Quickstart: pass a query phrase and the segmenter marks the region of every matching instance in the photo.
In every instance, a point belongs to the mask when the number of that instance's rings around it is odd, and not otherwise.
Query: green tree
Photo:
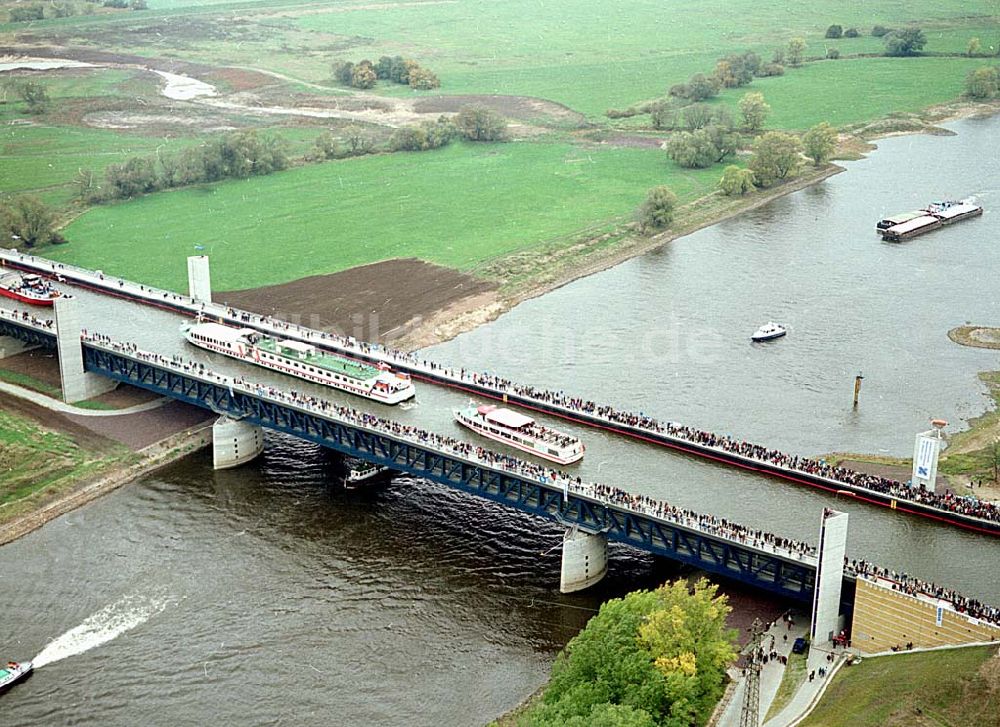
[[[824,37],[828,39],[840,39],[843,35],[843,29],[841,25],[835,24],[829,26],[826,31]]]
[[[18,6],[11,7],[9,11],[9,17],[11,22],[24,22],[44,19],[44,10],[42,4],[32,4],[34,5]]]
[[[751,170],[741,168],[735,165],[728,165],[724,170],[721,178],[718,184],[719,189],[727,196],[742,196],[754,190],[755,186],[754,181],[754,175]]]
[[[740,136],[732,130],[731,126],[720,123],[713,123],[705,127],[704,131],[715,150],[713,161],[720,162],[735,153],[739,147],[740,143]]]
[[[6,242],[12,243],[15,248],[34,248],[62,239],[54,230],[55,216],[51,209],[36,196],[30,195],[20,195],[0,209],[0,229]]]
[[[840,50],[836,48],[827,48],[826,55],[827,59],[831,59],[832,60],[840,58]]]
[[[682,580],[651,591],[634,592],[621,599],[610,599],[556,659],[549,684],[539,704],[526,715],[523,723],[537,727],[565,726],[582,727],[648,727],[652,725],[703,725],[722,694],[726,668],[736,659],[733,646],[734,632],[726,628],[725,620],[730,610],[725,597],[717,595],[717,587],[701,579],[692,587]]]
[[[920,28],[908,28],[903,30],[893,31],[885,36],[885,56],[901,57],[917,55],[926,45],[927,39]]]
[[[720,83],[718,79],[712,78],[700,73],[693,75],[686,86],[687,92],[686,97],[695,102],[704,100],[718,95],[720,88]]]
[[[787,49],[787,54],[788,64],[794,67],[801,65],[807,45],[804,39],[799,36],[790,40]]]
[[[142,157],[133,157],[120,164],[113,164],[108,166],[105,171],[106,185],[109,197],[117,199],[126,199],[157,190],[159,181],[154,162],[150,158]]]
[[[343,131],[343,138],[346,145],[348,154],[352,156],[359,156],[371,153],[374,147],[374,140],[370,133],[360,127],[355,125],[347,126]]]
[[[758,138],[753,144],[753,153],[748,166],[753,171],[756,182],[759,186],[768,187],[796,173],[801,165],[801,143],[796,137],[782,132],[771,131]]]
[[[650,189],[645,200],[638,210],[637,219],[641,231],[654,231],[664,229],[672,222],[677,203],[677,197],[667,186],[661,185]]]
[[[27,105],[27,112],[31,114],[42,114],[49,108],[50,100],[47,91],[44,85],[34,82],[26,81],[16,85],[15,89],[18,96]]]
[[[883,37],[889,34],[891,31],[890,29],[884,26],[880,25],[876,25],[872,27],[871,36],[874,37]]]
[[[700,103],[695,103],[684,108],[683,113],[685,124],[690,130],[695,130],[700,129],[711,123],[713,116],[713,111],[711,107],[706,104]]]
[[[362,60],[352,68],[350,85],[359,89],[371,89],[376,85],[377,79],[377,75],[374,66],[370,60]]]
[[[785,56],[785,50],[782,48],[777,48],[773,51],[771,63],[779,65],[784,65],[786,61]]]
[[[972,71],[968,74],[965,84],[965,92],[967,96],[980,100],[990,99],[1000,94],[1000,70],[996,67],[983,66]]]
[[[324,160],[334,159],[342,155],[342,150],[339,143],[336,138],[330,130],[325,130],[316,137],[311,157],[315,159]]]
[[[434,73],[427,69],[422,67],[409,70],[408,83],[411,88],[417,90],[432,90],[440,87],[440,80]]]
[[[338,61],[333,64],[332,69],[332,77],[338,82],[344,85],[351,85],[353,79],[354,63],[349,61]]]
[[[667,143],[667,153],[675,163],[684,168],[707,168],[717,161],[720,152],[713,143],[711,136],[706,129],[700,129],[691,133],[687,132],[682,132],[672,135]]]
[[[761,67],[759,74],[762,77],[767,77],[780,76],[784,75],[784,66],[778,63],[766,63]]]
[[[837,139],[837,131],[826,122],[821,122],[808,130],[802,138],[805,155],[813,160],[813,164],[817,166],[826,162],[830,157],[836,147]]]
[[[659,100],[650,105],[649,111],[653,128],[660,130],[665,129],[671,129],[676,127],[678,123],[678,108],[673,103],[663,100]]]
[[[744,95],[737,104],[744,122],[745,127],[751,131],[757,131],[761,129],[771,109],[760,92],[751,92]]]
[[[860,36],[860,33],[857,28],[853,27],[849,27],[851,28],[846,29],[844,33],[844,38],[856,38]]]
[[[974,37],[969,40],[966,51],[968,57],[979,56],[982,50],[981,43],[978,37]]]
[[[454,119],[454,123],[460,135],[465,139],[471,141],[503,141],[507,139],[507,121],[493,110],[481,105],[468,105],[462,107]]]

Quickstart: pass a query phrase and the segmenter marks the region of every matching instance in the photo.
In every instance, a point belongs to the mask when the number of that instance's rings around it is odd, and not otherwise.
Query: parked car
[[[807,643],[805,639],[801,637],[795,639],[792,648],[792,653],[797,654],[801,654],[805,652],[807,648]]]

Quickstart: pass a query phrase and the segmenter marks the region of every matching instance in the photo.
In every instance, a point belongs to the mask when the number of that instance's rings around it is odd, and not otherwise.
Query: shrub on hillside
[[[839,49],[835,48],[828,48],[826,52],[826,59],[840,59],[840,53]]]
[[[876,37],[883,37],[892,31],[888,28],[881,25],[874,25],[871,31],[871,36]]]
[[[843,35],[843,29],[841,25],[835,24],[828,27],[825,33],[825,38],[830,39],[840,39]]]
[[[454,118],[454,124],[461,136],[465,139],[471,141],[505,141],[507,137],[507,121],[496,112],[484,106],[478,105],[467,105],[462,108]]]
[[[885,56],[901,57],[917,55],[926,45],[927,39],[920,28],[908,28],[903,30],[893,31],[885,36]]]
[[[860,36],[860,34],[857,28],[852,27],[845,30],[844,33],[844,38],[856,38]]]

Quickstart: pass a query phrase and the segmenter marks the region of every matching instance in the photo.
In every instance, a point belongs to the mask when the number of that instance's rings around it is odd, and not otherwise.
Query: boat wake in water
[[[50,642],[32,661],[35,669],[84,652],[101,645],[138,626],[165,609],[174,600],[167,595],[127,595],[90,616],[77,626]]]

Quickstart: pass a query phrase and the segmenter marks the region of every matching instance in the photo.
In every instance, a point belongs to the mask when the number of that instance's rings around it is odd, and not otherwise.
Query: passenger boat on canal
[[[63,295],[47,281],[37,274],[15,274],[0,277],[0,295],[31,305],[52,306],[56,298]]]
[[[454,417],[458,423],[486,437],[550,461],[565,465],[579,461],[584,455],[585,447],[579,439],[563,432],[538,424],[533,418],[511,410],[490,405],[477,406],[471,403],[466,408],[453,410]]]
[[[390,467],[376,464],[354,457],[346,457],[344,461],[346,469],[346,473],[344,477],[344,485],[346,489],[354,489],[363,484],[377,479],[387,477],[392,471]]]
[[[412,398],[415,394],[415,388],[408,374],[392,371],[387,365],[373,366],[356,360],[319,351],[315,346],[300,341],[275,339],[250,328],[240,329],[212,322],[183,324],[181,330],[188,342],[196,346],[305,380],[321,384],[385,404],[394,405]]]
[[[25,679],[33,672],[33,664],[29,662],[18,663],[10,660],[5,667],[0,667],[0,693],[4,692],[16,683]]]
[[[751,336],[752,342],[763,342],[779,338],[785,336],[787,332],[786,328],[778,324],[772,322],[768,322],[757,329]]]

